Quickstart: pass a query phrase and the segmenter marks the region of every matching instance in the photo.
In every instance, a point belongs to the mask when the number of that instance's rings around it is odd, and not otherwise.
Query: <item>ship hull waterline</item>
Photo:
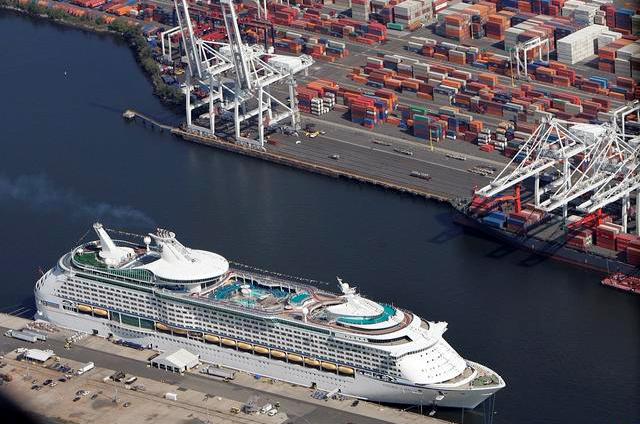
[[[196,342],[164,333],[121,325],[117,322],[62,310],[54,310],[43,306],[38,308],[35,318],[47,321],[57,326],[104,337],[111,336],[161,351],[169,351],[185,348],[198,355],[203,362],[222,365],[248,373],[307,387],[312,387],[329,392],[339,388],[341,395],[383,403],[405,405],[426,405],[435,404],[439,407],[473,409],[503,387],[490,387],[485,389],[465,390],[438,387],[414,386],[382,381],[358,373],[354,376],[345,376],[315,368],[273,359],[228,347]],[[473,367],[481,365],[468,361]],[[435,399],[444,394],[443,400]]]
[[[638,269],[634,266],[620,261],[614,260],[593,254],[582,252],[563,246],[553,246],[549,242],[532,237],[527,237],[523,239],[519,239],[515,235],[487,226],[458,210],[454,210],[454,217],[453,221],[466,229],[503,242],[507,244],[532,253],[540,257],[548,258],[583,268],[607,274],[613,272],[632,273]]]

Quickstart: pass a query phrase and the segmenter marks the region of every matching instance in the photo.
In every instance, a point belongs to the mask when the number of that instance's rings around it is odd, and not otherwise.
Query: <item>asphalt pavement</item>
[[[282,411],[286,412],[289,417],[289,423],[337,424],[342,423],[383,424],[387,421],[379,420],[328,407],[323,407],[312,403],[273,394],[267,391],[268,385],[257,380],[255,388],[251,389],[231,383],[226,383],[206,377],[188,373],[181,375],[147,367],[146,363],[106,352],[90,349],[76,344],[70,350],[65,350],[63,342],[50,337],[45,343],[32,345],[10,337],[0,336],[0,352],[8,352],[20,347],[51,349],[62,357],[81,362],[93,361],[97,367],[125,371],[126,373],[155,380],[162,380],[177,386],[245,403],[251,396],[258,395],[263,403],[270,402],[280,402]],[[0,326],[0,331],[3,333],[8,329]],[[345,410],[351,402],[345,401]]]

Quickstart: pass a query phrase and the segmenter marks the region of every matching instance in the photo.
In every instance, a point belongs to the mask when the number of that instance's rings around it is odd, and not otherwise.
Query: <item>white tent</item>
[[[166,352],[159,355],[151,360],[151,364],[153,367],[174,372],[183,372],[196,366],[199,362],[199,357],[184,349],[180,349],[173,352]]]
[[[35,361],[40,362],[44,362],[51,358],[55,353],[51,350],[28,349],[24,354],[24,358]]]

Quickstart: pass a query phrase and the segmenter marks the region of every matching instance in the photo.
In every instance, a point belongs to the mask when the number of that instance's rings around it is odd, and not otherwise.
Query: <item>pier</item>
[[[153,126],[165,131],[169,131],[173,130],[173,127],[161,123],[153,118],[134,110],[128,109],[123,112],[122,116],[127,120],[133,121],[138,120],[142,122],[146,125]]]
[[[452,150],[440,148],[433,149],[429,146],[391,137],[385,134],[376,134],[355,130],[350,132],[348,137],[344,137],[345,129],[340,125],[326,125],[327,133],[314,138],[306,137],[303,133],[296,136],[273,134],[265,150],[258,149],[236,143],[229,139],[210,136],[200,132],[166,125],[142,113],[128,108],[123,114],[124,119],[141,122],[148,126],[170,132],[183,140],[236,153],[335,178],[344,178],[419,197],[445,202],[470,195],[470,187],[487,184],[490,177],[470,172],[473,167],[490,163],[497,167],[498,163],[484,158],[469,155],[466,161],[451,159]],[[389,146],[373,143],[373,137],[390,140]],[[412,175],[416,171],[428,174],[432,179],[421,179]],[[412,155],[401,154],[397,150],[410,150]]]

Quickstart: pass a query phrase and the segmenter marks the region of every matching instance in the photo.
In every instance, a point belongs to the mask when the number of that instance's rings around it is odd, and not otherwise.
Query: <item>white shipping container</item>
[[[590,25],[567,36],[557,41],[557,49],[558,61],[568,64],[574,64],[587,58],[595,54],[594,45],[594,40],[597,40],[599,35],[608,30],[606,26],[596,25]]]

